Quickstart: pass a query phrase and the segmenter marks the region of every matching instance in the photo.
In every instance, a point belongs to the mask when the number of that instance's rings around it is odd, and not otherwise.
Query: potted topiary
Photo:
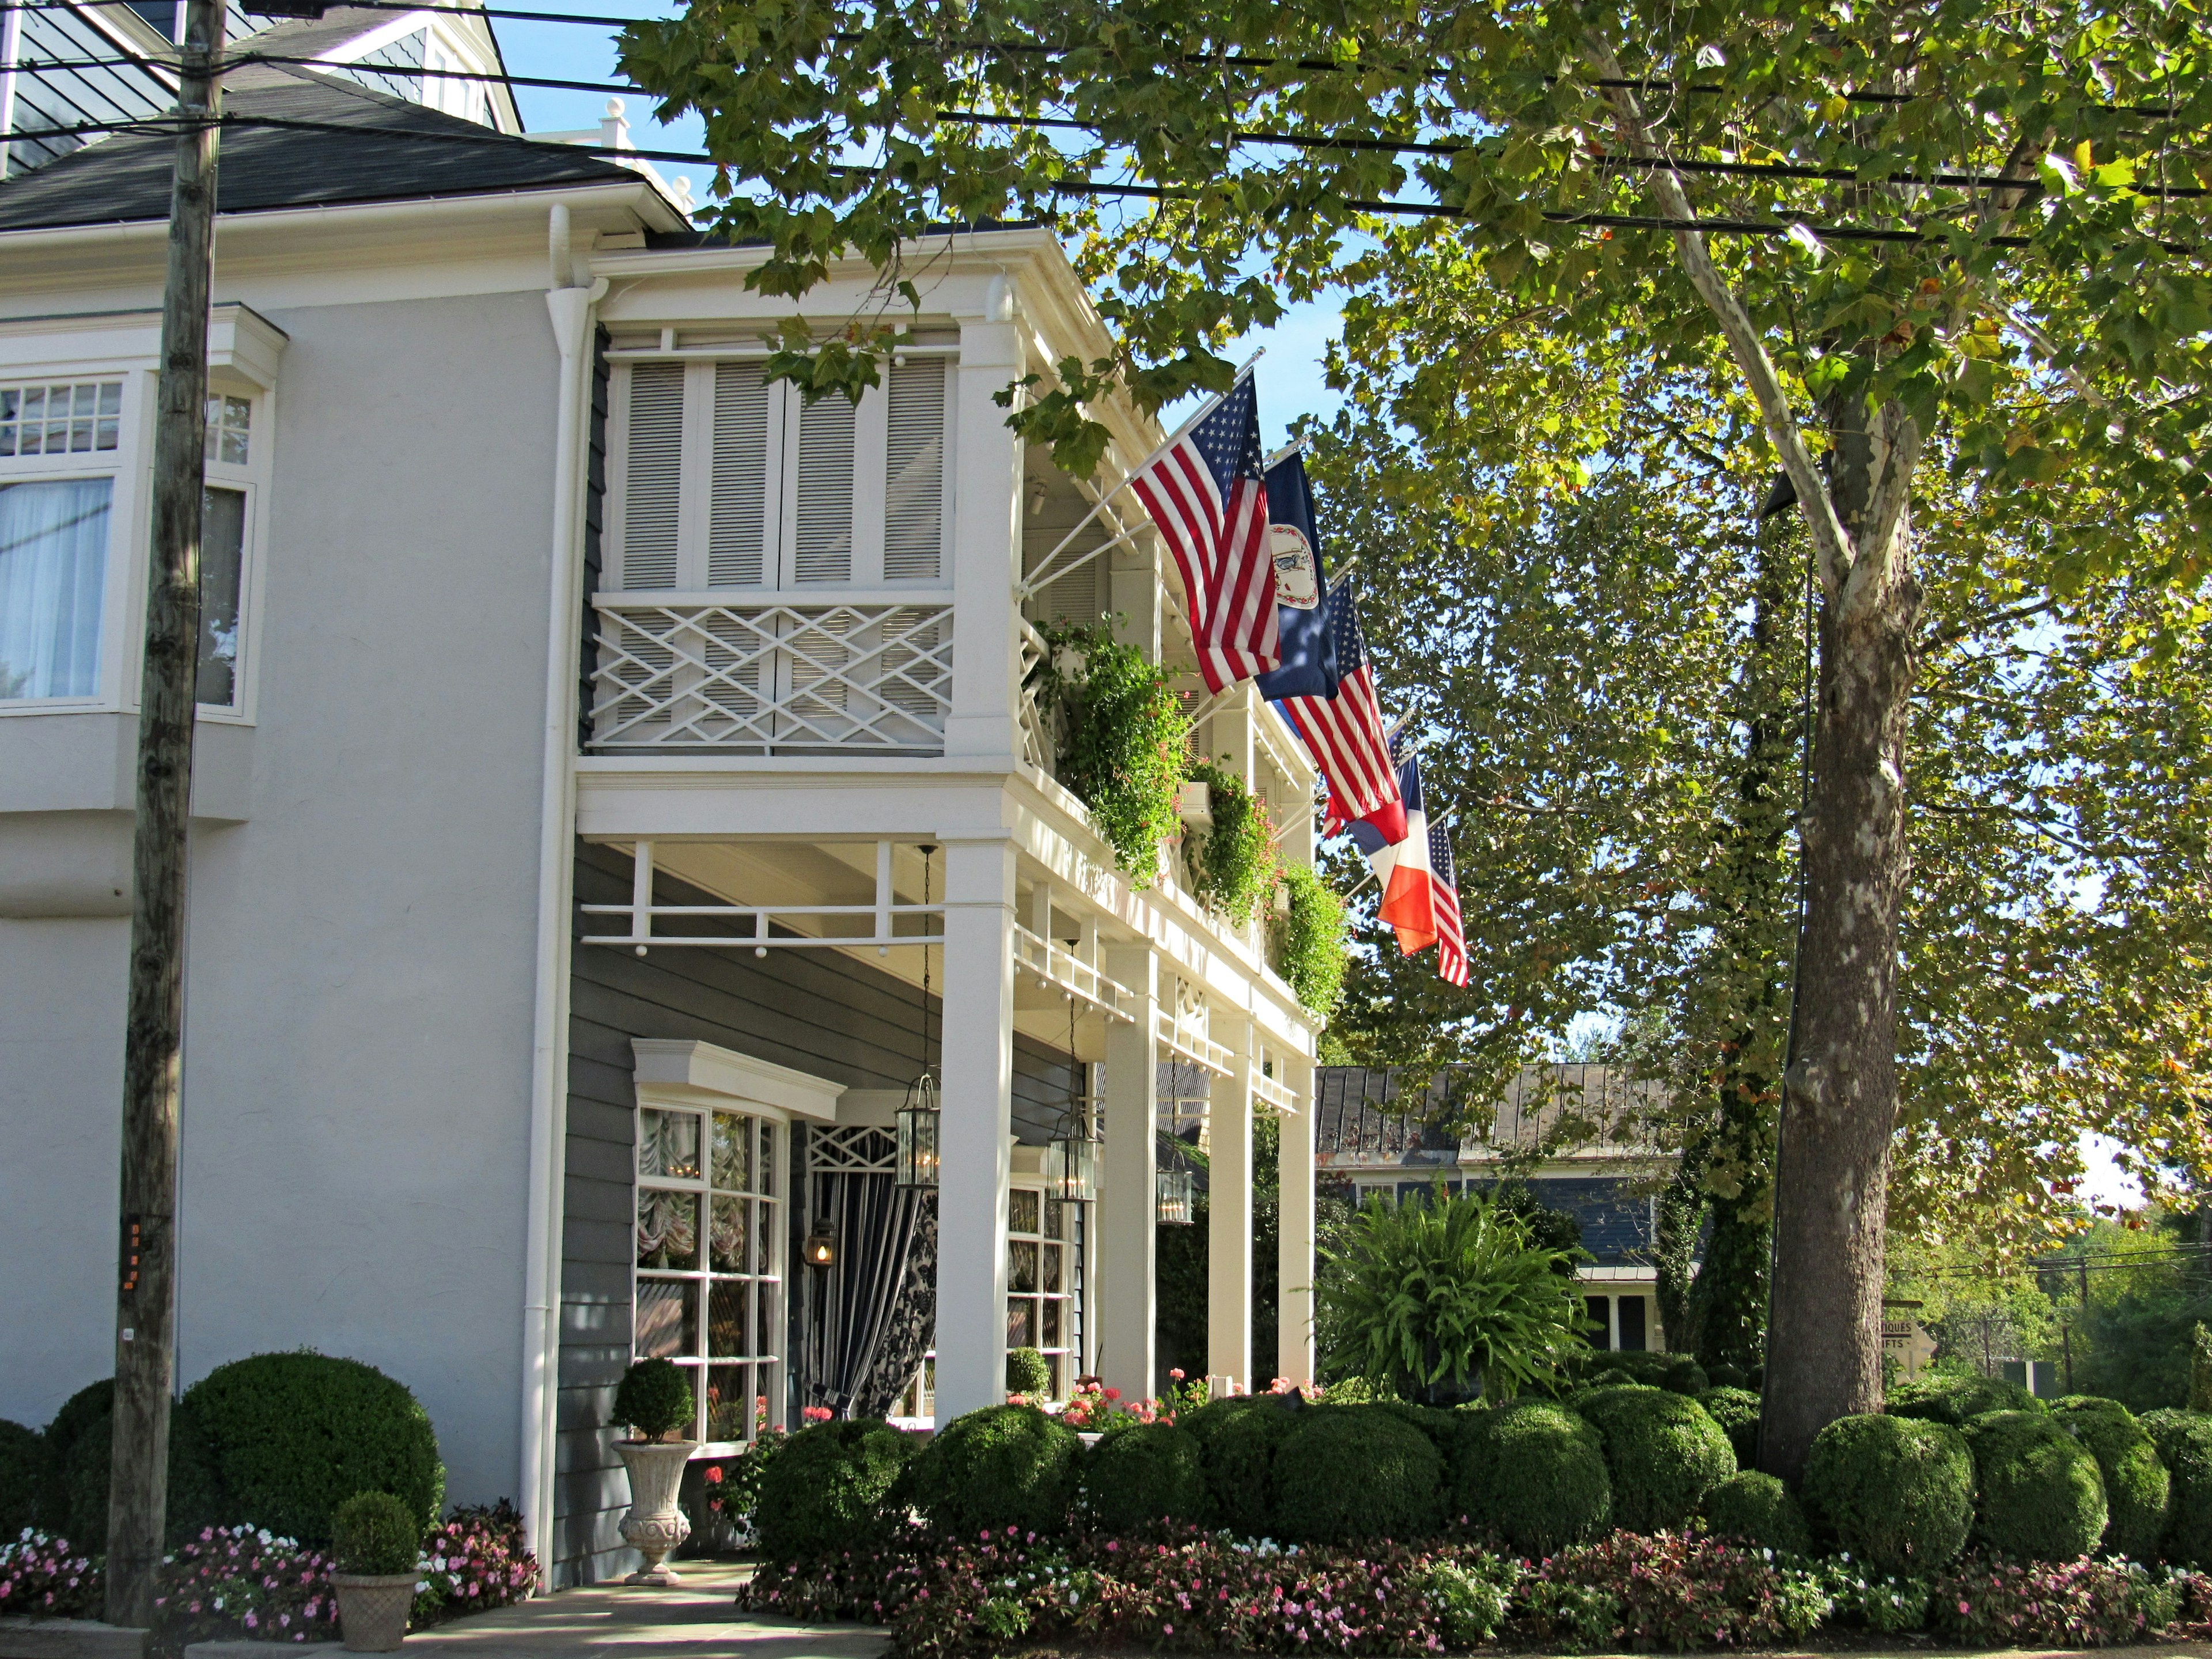
[[[684,1371],[666,1359],[647,1359],[635,1363],[623,1376],[614,1401],[614,1419],[630,1428],[634,1437],[616,1443],[629,1478],[632,1503],[619,1527],[622,1535],[646,1558],[643,1567],[626,1580],[632,1583],[665,1585],[678,1582],[678,1575],[665,1565],[665,1557],[690,1534],[690,1523],[677,1502],[684,1467],[697,1443],[679,1435],[694,1422],[696,1403]]]
[[[336,1569],[332,1576],[345,1649],[359,1652],[388,1652],[401,1647],[416,1589],[422,1527],[400,1498],[386,1492],[366,1490],[343,1502],[333,1513],[331,1524]]]

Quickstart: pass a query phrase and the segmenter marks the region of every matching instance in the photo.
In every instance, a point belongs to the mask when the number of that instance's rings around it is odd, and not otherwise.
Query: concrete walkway
[[[816,1627],[744,1614],[734,1606],[735,1591],[750,1569],[715,1562],[676,1563],[684,1580],[671,1589],[608,1584],[568,1589],[409,1635],[400,1653],[450,1659],[878,1659],[889,1644],[889,1633],[873,1626]],[[210,1643],[187,1648],[185,1659],[272,1659],[270,1644]],[[283,1649],[285,1655],[340,1656],[344,1650],[333,1644]]]

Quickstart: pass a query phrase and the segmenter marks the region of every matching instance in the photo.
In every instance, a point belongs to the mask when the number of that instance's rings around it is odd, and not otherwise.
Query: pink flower
[[[1171,1369],[1169,1373],[1170,1379],[1178,1382],[1184,1380],[1186,1373],[1181,1369]]]

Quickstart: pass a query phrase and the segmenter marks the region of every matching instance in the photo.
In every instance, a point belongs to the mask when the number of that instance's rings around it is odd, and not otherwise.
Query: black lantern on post
[[[929,1001],[931,977],[930,946],[925,942],[921,1004],[922,1066],[896,1115],[896,1186],[934,1190],[939,1186],[941,1119],[936,1083],[929,1065]],[[925,844],[920,849],[924,860],[923,902],[925,929],[930,925],[926,908],[930,904],[933,846]]]

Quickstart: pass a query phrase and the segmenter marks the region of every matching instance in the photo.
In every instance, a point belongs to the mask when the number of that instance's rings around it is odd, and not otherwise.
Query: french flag
[[[1464,987],[1468,980],[1468,964],[1452,852],[1446,826],[1430,823],[1425,814],[1418,755],[1408,754],[1397,766],[1397,778],[1405,814],[1405,835],[1396,842],[1387,841],[1383,829],[1364,818],[1348,824],[1349,832],[1367,858],[1383,891],[1377,917],[1394,927],[1403,955],[1412,956],[1431,945],[1438,945],[1438,972],[1448,981]]]

